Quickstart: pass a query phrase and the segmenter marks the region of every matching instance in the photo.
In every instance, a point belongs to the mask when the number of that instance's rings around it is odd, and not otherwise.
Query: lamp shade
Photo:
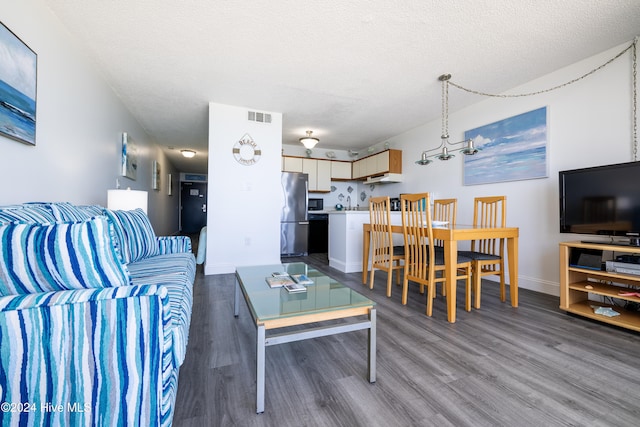
[[[145,214],[147,214],[148,200],[148,193],[145,191],[132,190],[128,189],[124,190],[118,189],[108,190],[107,208],[113,210],[133,210],[139,208],[143,210]]]

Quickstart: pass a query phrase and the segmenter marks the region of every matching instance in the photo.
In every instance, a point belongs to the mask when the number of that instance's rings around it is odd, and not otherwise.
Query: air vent
[[[248,120],[263,123],[271,123],[271,114],[267,113],[248,111]]]

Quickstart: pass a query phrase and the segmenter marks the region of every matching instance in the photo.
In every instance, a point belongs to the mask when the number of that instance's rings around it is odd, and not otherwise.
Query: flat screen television
[[[586,234],[608,236],[623,236],[629,238],[629,242],[623,241],[615,243],[622,244],[627,243],[634,246],[640,246],[640,161],[563,171],[559,171],[560,221],[560,233],[567,233]]]

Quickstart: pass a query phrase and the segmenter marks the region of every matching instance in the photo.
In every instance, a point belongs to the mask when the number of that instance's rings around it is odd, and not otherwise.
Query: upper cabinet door
[[[303,159],[298,157],[288,157],[284,156],[282,159],[283,163],[282,167],[282,171],[287,172],[296,172],[303,173]]]
[[[352,163],[345,161],[331,161],[331,178],[338,180],[352,180]]]

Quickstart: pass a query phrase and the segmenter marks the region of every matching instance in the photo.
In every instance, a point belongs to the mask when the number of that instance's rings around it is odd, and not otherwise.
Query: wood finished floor
[[[180,373],[174,420],[175,427],[193,426],[640,426],[640,342],[638,334],[566,314],[558,309],[559,298],[521,289],[519,309],[499,301],[496,284],[484,281],[482,309],[464,312],[464,291],[459,289],[456,324],[447,323],[444,298],[437,297],[432,318],[424,315],[424,298],[412,286],[408,306],[400,304],[400,288],[394,288],[391,299],[385,296],[386,273],[377,271],[374,291],[360,284],[360,273],[344,274],[330,268],[322,256],[309,256],[303,260],[377,302],[377,382],[370,385],[366,379],[366,332],[362,331],[269,347],[266,351],[266,409],[264,414],[255,414],[255,343],[256,331],[244,302],[238,319],[233,316],[234,275],[205,276],[199,270],[194,287],[194,304],[187,355]]]

